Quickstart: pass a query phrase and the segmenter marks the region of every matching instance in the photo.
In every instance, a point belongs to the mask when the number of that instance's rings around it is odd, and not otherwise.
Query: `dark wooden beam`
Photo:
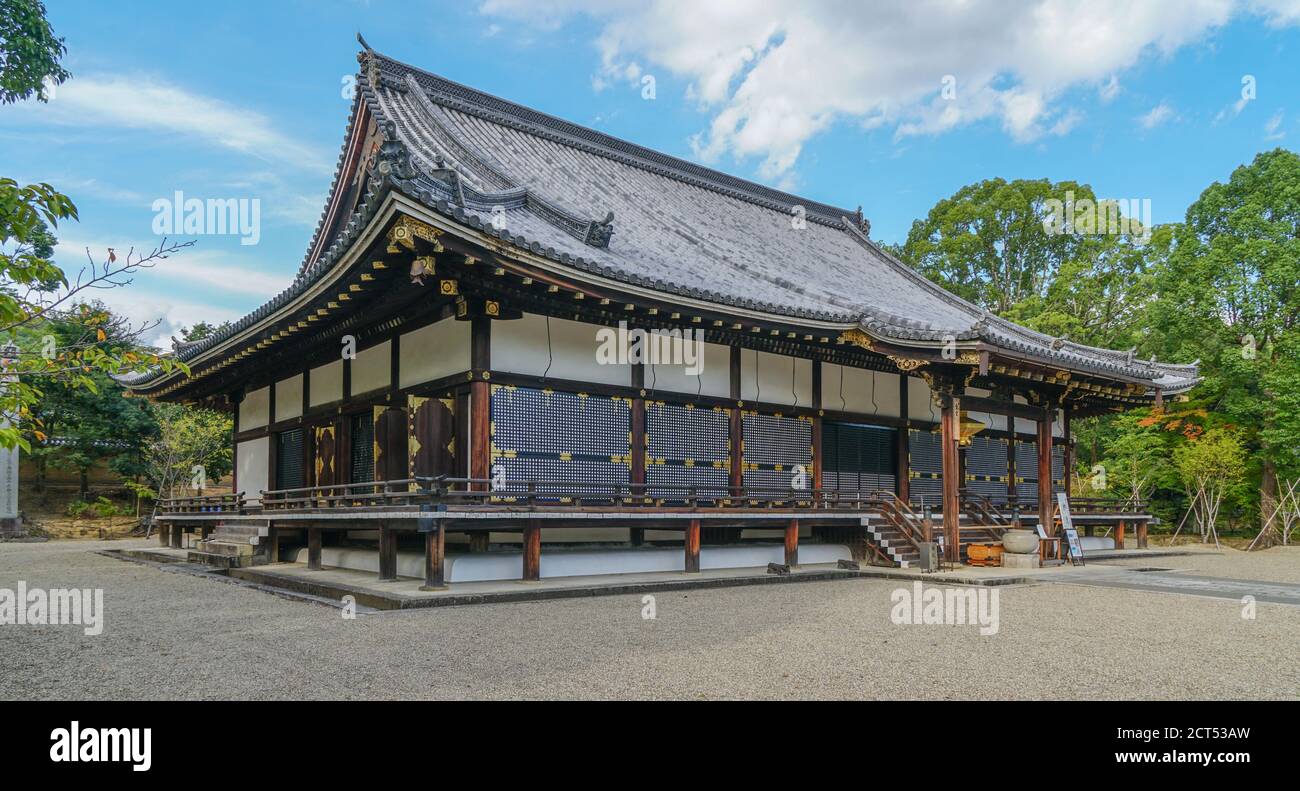
[[[384,522],[379,523],[379,581],[396,581],[397,575],[396,532]]]
[[[812,424],[811,440],[813,465],[812,476],[812,488],[819,491],[823,485],[824,460],[823,449],[823,419],[822,414],[823,392],[823,367],[821,361],[815,359],[812,363],[812,390],[813,408],[817,413],[811,418]]]
[[[792,568],[798,565],[799,520],[791,519],[785,527],[784,544],[785,564]]]
[[[446,588],[445,577],[445,528],[441,520],[437,520],[432,530],[425,534],[424,560],[425,566],[425,581],[421,590],[438,590]]]
[[[1037,423],[1036,451],[1037,455],[1039,524],[1051,535],[1052,526],[1052,477],[1051,460],[1052,438],[1051,431],[1052,423],[1051,412],[1043,409]]]
[[[539,520],[529,519],[523,531],[522,562],[522,573],[524,581],[540,581],[541,526]]]
[[[733,495],[738,495],[743,486],[743,415],[740,407],[742,390],[741,379],[741,348],[734,346],[730,348],[729,371],[729,380],[731,403],[729,411],[729,460],[730,466],[729,483]]]
[[[909,376],[904,373],[899,373],[899,392],[900,416],[902,424],[896,431],[896,495],[902,502],[908,502],[910,498],[910,444],[909,411]]]
[[[308,547],[308,570],[320,570],[322,567],[321,554],[321,537],[322,531],[318,528],[312,527],[307,529]]]

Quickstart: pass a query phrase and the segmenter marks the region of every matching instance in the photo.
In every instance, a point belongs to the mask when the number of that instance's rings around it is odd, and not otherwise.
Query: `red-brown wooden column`
[[[379,581],[397,581],[396,532],[384,522],[379,523]]]
[[[729,457],[730,465],[730,474],[729,483],[733,496],[738,496],[743,486],[743,417],[741,407],[741,349],[733,345],[730,350],[730,394],[733,405],[729,411],[730,449]]]
[[[1121,519],[1116,526],[1115,535],[1115,549],[1124,549],[1126,536],[1127,522]]]
[[[630,493],[634,502],[639,505],[645,494],[647,437],[645,392],[644,387],[645,368],[642,363],[632,365],[632,386],[639,394],[631,399],[629,473]],[[630,528],[629,537],[632,544],[638,546],[644,543],[644,528]]]
[[[785,529],[784,542],[785,560],[785,564],[793,568],[798,565],[799,520],[793,519],[788,522]]]
[[[685,558],[684,570],[688,573],[698,573],[700,569],[700,519],[691,519],[688,524],[685,534],[684,546]]]
[[[960,562],[960,510],[959,497],[960,477],[958,448],[960,403],[958,398],[950,396],[943,396],[941,416],[942,470],[943,507],[942,512],[945,541],[945,553],[949,561],[956,563]]]
[[[813,468],[811,472],[812,488],[814,492],[820,492],[823,485],[824,458],[823,451],[823,430],[822,401],[823,397],[822,364],[820,360],[813,360],[812,365],[812,388],[813,408],[817,413],[812,418],[811,436]]]
[[[470,457],[469,472],[472,479],[486,479],[490,478],[491,452],[490,419],[490,384],[486,377],[490,369],[490,346],[491,320],[486,317],[476,317],[471,320],[471,365],[474,377],[470,387]],[[487,485],[475,487],[486,491]]]
[[[905,503],[910,500],[910,440],[908,394],[908,377],[907,373],[899,372],[899,396],[901,427],[896,430],[896,496]]]
[[[1052,412],[1046,409],[1037,422],[1037,436],[1036,440],[1038,469],[1038,503],[1040,524],[1048,535],[1052,535],[1052,477],[1051,460],[1052,438]]]
[[[529,519],[523,531],[522,553],[523,557],[522,566],[523,581],[540,581],[541,528],[539,519]]]
[[[421,590],[437,590],[445,588],[445,529],[443,524],[440,520],[435,523],[433,530],[425,534],[425,582]]]

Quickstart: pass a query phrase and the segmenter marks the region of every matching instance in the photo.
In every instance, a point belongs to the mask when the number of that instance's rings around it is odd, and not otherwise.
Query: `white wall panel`
[[[269,458],[270,436],[238,443],[236,447],[237,485],[239,491],[244,492],[250,501],[260,501],[260,493],[269,487]]]
[[[265,426],[269,423],[270,387],[264,387],[246,393],[239,407],[239,421],[238,430],[244,431]]]
[[[471,366],[470,342],[471,334],[471,322],[445,319],[401,335],[399,353],[399,386],[403,388],[451,375],[468,371]],[[494,322],[493,333],[498,327],[507,322]]]
[[[369,348],[359,351],[351,363],[351,394],[356,395],[387,388],[390,384],[391,354],[391,341],[386,341]]]
[[[867,415],[900,416],[899,399],[899,375],[824,362],[822,366],[822,407],[827,410],[852,412]]]
[[[309,405],[313,407],[342,399],[343,363],[341,359],[310,370]]]
[[[659,364],[646,367],[645,384],[647,390],[697,394],[726,398],[730,398],[730,347],[717,344],[704,343],[702,358],[698,363],[699,375],[688,374],[688,366],[680,364]]]
[[[303,376],[300,374],[277,382],[275,386],[275,422],[296,418],[302,415]]]
[[[491,361],[493,370],[559,379],[627,386],[631,384],[631,366],[626,364],[601,365],[597,362],[598,334],[603,326],[554,318],[549,319],[550,344],[548,349],[548,329],[545,317],[526,313],[522,319],[493,322],[491,341]]]
[[[741,386],[742,400],[766,403],[812,407],[812,369],[811,360],[744,349],[741,353]]]

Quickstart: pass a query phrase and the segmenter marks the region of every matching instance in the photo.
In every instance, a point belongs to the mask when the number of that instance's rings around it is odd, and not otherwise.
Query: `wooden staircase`
[[[866,520],[864,526],[870,548],[882,564],[906,568],[915,566],[920,559],[920,545],[925,539],[925,518],[888,491],[876,493],[882,503],[877,514]],[[987,502],[977,497],[963,497],[959,525],[962,562],[966,561],[968,544],[1000,541],[1003,531],[1011,526],[1010,521]],[[931,534],[942,555],[945,547],[941,515],[934,515]]]

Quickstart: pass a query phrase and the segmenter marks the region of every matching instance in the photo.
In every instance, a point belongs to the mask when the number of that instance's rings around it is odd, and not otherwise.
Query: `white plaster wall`
[[[244,492],[250,501],[260,501],[260,493],[269,487],[269,450],[270,436],[238,443],[236,447],[237,483],[238,490]]]
[[[343,365],[342,358],[335,361],[319,367],[311,369],[309,388],[309,405],[313,407],[342,399]]]
[[[766,403],[812,407],[812,367],[811,360],[745,349],[741,354],[741,388],[742,400]]]
[[[390,382],[391,354],[391,341],[386,341],[369,348],[359,351],[351,363],[351,394],[357,395],[388,388]]]
[[[900,416],[899,397],[899,375],[824,362],[822,369],[822,407],[827,410],[855,412],[867,415]],[[843,397],[841,400],[841,376]]]
[[[556,318],[550,318],[550,351],[548,355],[547,324],[545,317],[526,313],[520,320],[493,321],[491,340],[491,365],[494,370],[540,376],[544,374],[550,378],[628,386],[631,382],[631,365],[602,365],[597,362],[598,334],[602,326]]]
[[[730,394],[730,347],[705,342],[698,375],[687,374],[687,366],[674,364],[646,366],[645,385],[648,390],[686,393],[728,398]]]
[[[296,418],[302,415],[303,411],[302,405],[303,376],[299,374],[277,382],[275,386],[275,422]]]
[[[269,423],[270,387],[264,387],[247,393],[239,405],[239,422],[238,429],[242,431],[265,426]]]
[[[445,319],[401,335],[399,350],[399,387],[407,387],[469,370],[471,366],[470,342],[471,332],[471,322]],[[497,322],[493,329],[495,334],[496,326],[509,322]]]
[[[927,420],[938,423],[940,416],[940,409],[933,404],[930,388],[925,380],[918,377],[910,377],[908,385],[909,419],[914,420]]]

